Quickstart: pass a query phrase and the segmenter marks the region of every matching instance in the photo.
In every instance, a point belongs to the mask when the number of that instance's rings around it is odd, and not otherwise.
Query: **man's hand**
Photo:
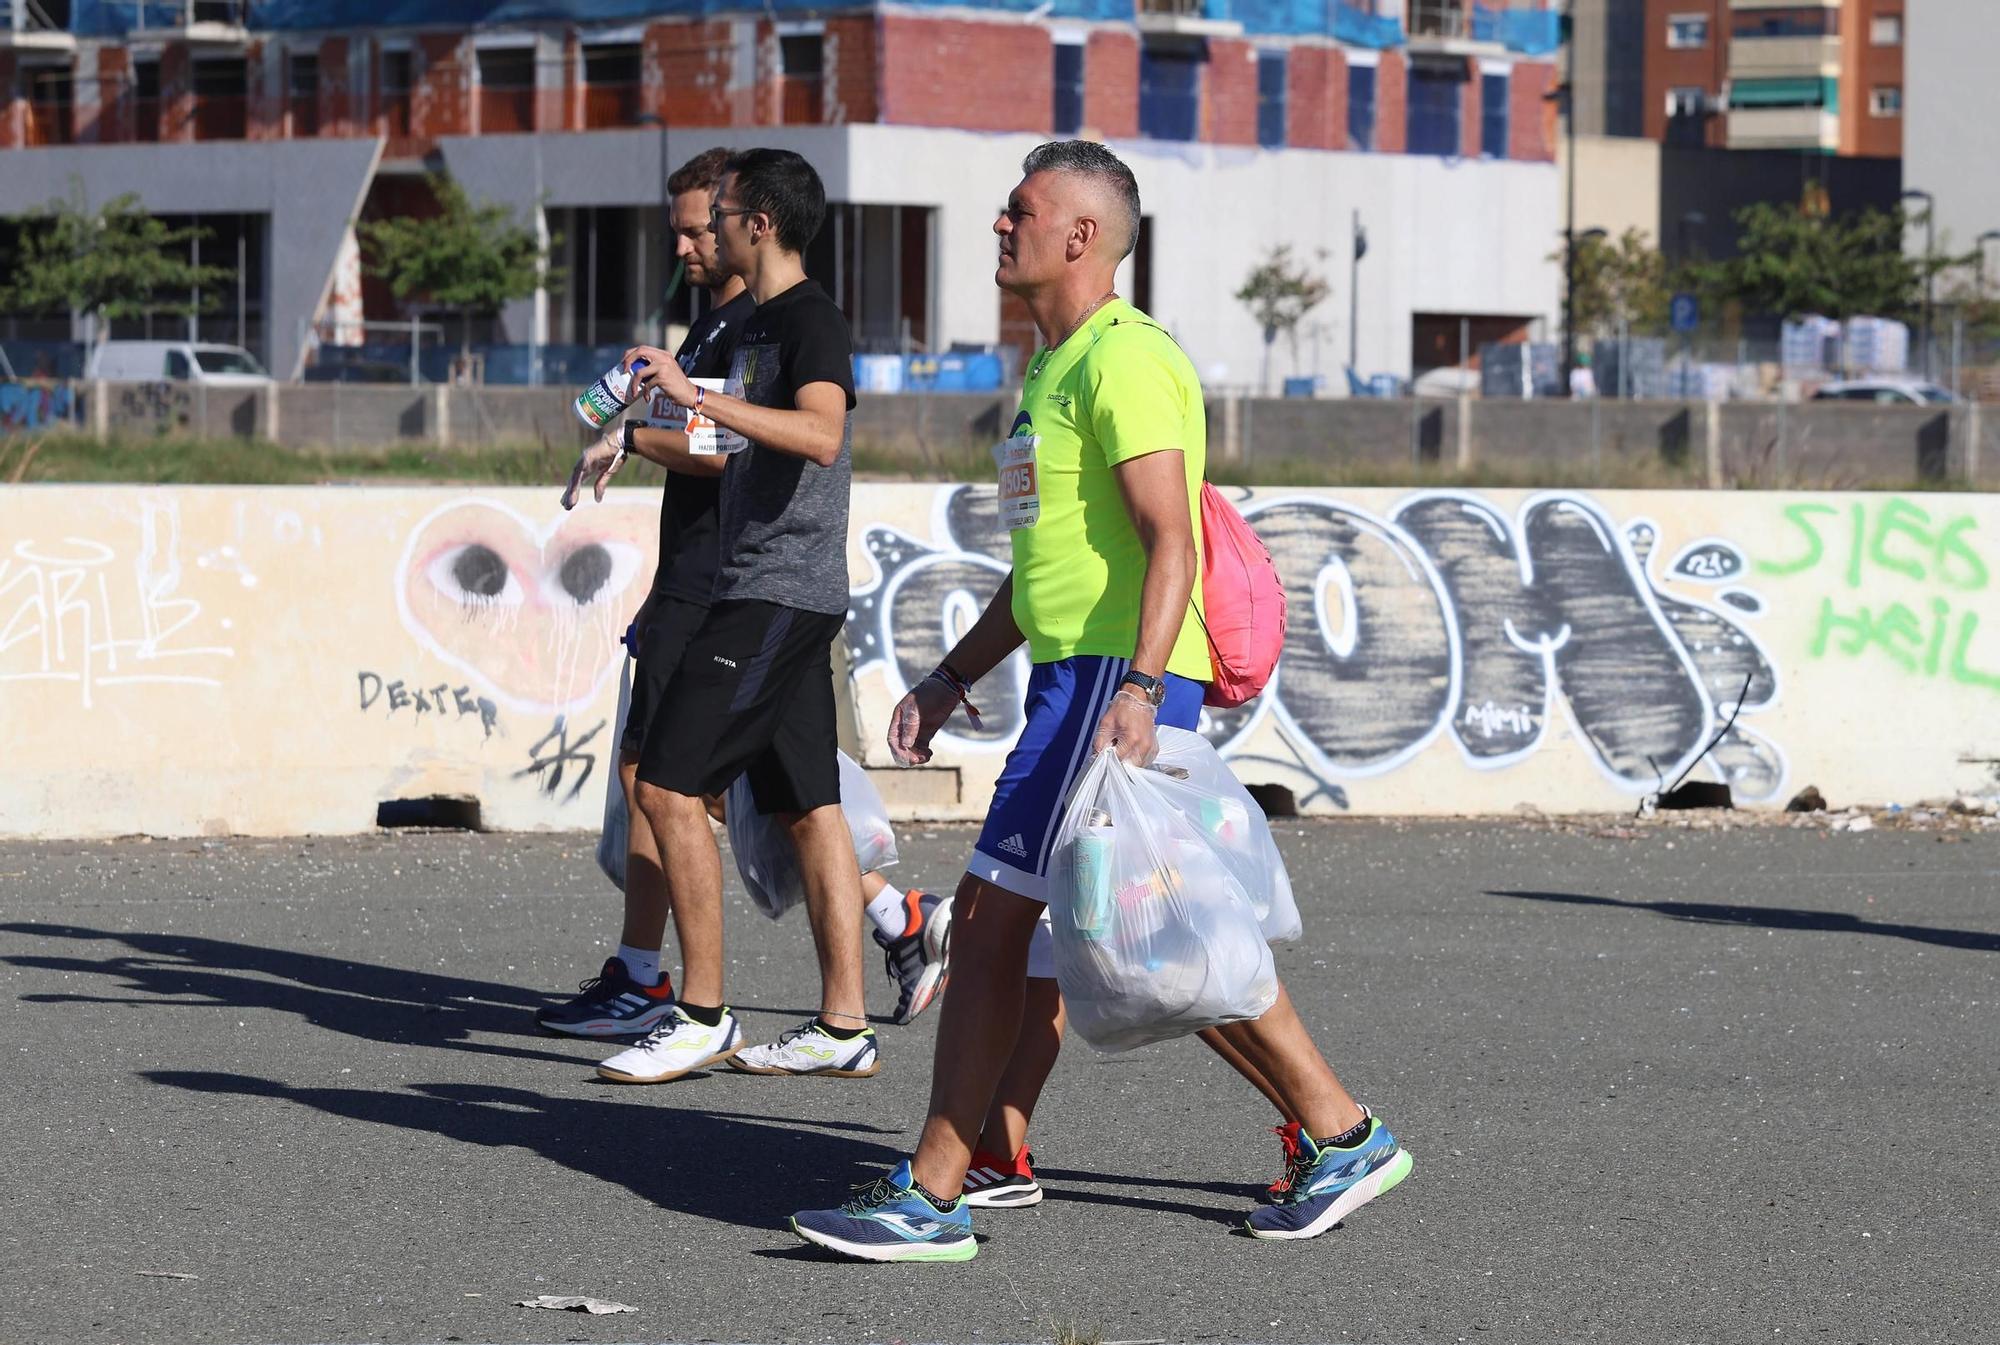
[[[1121,760],[1142,768],[1153,763],[1158,753],[1155,709],[1143,699],[1122,690],[1113,695],[1100,721],[1092,746],[1092,754],[1096,755],[1108,747],[1114,748]]]
[[[900,765],[926,764],[933,756],[928,744],[960,703],[958,697],[940,680],[927,677],[901,699],[892,713],[888,742],[893,757]]]
[[[567,511],[574,508],[581,485],[587,480],[593,482],[594,499],[601,503],[611,479],[622,464],[625,456],[619,442],[623,433],[622,427],[614,427],[609,433],[595,442],[581,454],[572,471],[568,485],[561,498],[562,507]]]
[[[640,345],[627,350],[622,365],[633,373],[633,399],[658,392],[679,407],[691,407],[695,400],[696,388],[673,357],[657,347]],[[645,368],[633,370],[635,360],[646,360]]]

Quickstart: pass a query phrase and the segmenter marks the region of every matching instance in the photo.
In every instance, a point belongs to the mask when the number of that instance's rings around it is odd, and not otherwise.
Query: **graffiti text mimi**
[[[1654,573],[1657,528],[1643,518],[1619,525],[1587,497],[1563,493],[1536,494],[1509,517],[1477,494],[1418,492],[1383,518],[1329,497],[1245,491],[1238,503],[1275,557],[1291,606],[1287,648],[1272,687],[1251,707],[1209,714],[1205,729],[1226,755],[1263,714],[1275,715],[1286,740],[1337,801],[1345,797],[1332,782],[1390,773],[1445,734],[1473,769],[1505,768],[1544,747],[1554,715],[1563,714],[1592,763],[1613,785],[1635,794],[1656,790],[1696,763],[1733,711],[1751,718],[1778,698],[1778,671],[1740,621],[1765,610],[1756,593],[1723,587],[1715,606],[1667,594]],[[925,675],[975,616],[1008,570],[1008,549],[990,488],[968,486],[942,493],[934,532],[955,544],[943,550],[883,526],[867,527],[864,540],[878,572],[853,594],[847,633],[852,668],[884,663],[897,693]],[[1741,798],[1769,799],[1785,784],[1784,754],[1740,721],[1715,748],[1709,762]],[[956,747],[1004,750],[1020,727],[1020,666],[1002,668],[980,731],[952,722]],[[1704,539],[1684,547],[1666,569],[1681,584],[1732,585],[1747,570],[1742,552],[1727,540]]]
[[[54,540],[22,539],[0,556],[0,682],[51,681],[76,683],[84,707],[92,707],[97,688],[151,683],[219,687],[223,661],[234,658],[234,646],[217,643],[205,627],[202,603],[181,593],[180,524],[175,504],[146,498],[142,503],[137,554],[122,557],[117,547],[98,540],[72,536]]]

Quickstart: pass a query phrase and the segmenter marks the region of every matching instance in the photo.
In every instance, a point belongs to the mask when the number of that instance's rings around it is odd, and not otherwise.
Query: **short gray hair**
[[[1138,186],[1130,168],[1102,143],[1083,140],[1045,142],[1029,153],[1021,164],[1025,176],[1048,172],[1072,174],[1093,179],[1111,191],[1123,214],[1124,235],[1118,256],[1121,261],[1136,248],[1141,218],[1141,204]]]

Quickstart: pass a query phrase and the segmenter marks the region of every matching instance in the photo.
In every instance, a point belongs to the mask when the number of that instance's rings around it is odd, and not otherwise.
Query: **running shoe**
[[[973,1259],[977,1251],[966,1199],[954,1200],[948,1208],[940,1208],[915,1188],[907,1159],[886,1176],[855,1190],[862,1194],[837,1209],[802,1211],[791,1217],[790,1228],[805,1241],[849,1258],[868,1261],[960,1261]]]
[[[1245,1222],[1251,1236],[1262,1239],[1302,1239],[1318,1236],[1342,1221],[1347,1215],[1400,1183],[1412,1171],[1413,1159],[1379,1120],[1369,1115],[1366,1135],[1358,1144],[1346,1148],[1322,1147],[1302,1130],[1298,1138],[1300,1155],[1290,1174],[1293,1180],[1275,1204],[1252,1211]]]
[[[553,1034],[595,1038],[646,1034],[670,1015],[674,998],[671,980],[663,974],[659,986],[645,987],[632,978],[621,958],[609,957],[598,977],[581,983],[578,995],[565,1003],[540,1009],[535,1016],[538,1027]]]
[[[1028,1206],[1040,1203],[1044,1193],[1032,1171],[1032,1154],[1024,1145],[1011,1160],[998,1157],[987,1151],[974,1149],[963,1189],[964,1202],[970,1206],[991,1208]]]
[[[1273,1129],[1279,1138],[1285,1154],[1285,1169],[1279,1178],[1271,1183],[1259,1197],[1264,1204],[1276,1204],[1290,1188],[1298,1175],[1301,1152],[1299,1144],[1302,1128],[1297,1122],[1288,1122]]]
[[[634,1046],[611,1057],[597,1067],[598,1076],[615,1083],[646,1084],[666,1082],[733,1057],[742,1049],[743,1033],[733,1013],[725,1008],[717,1026],[710,1027],[695,1020],[676,1004],[670,1016]]]
[[[816,1017],[782,1033],[776,1042],[744,1049],[730,1058],[732,1068],[755,1074],[820,1075],[835,1077],[870,1077],[881,1069],[874,1029],[865,1027],[857,1037],[844,1040],[829,1035]]]
[[[909,1023],[934,1001],[943,988],[947,974],[952,899],[912,889],[905,893],[906,926],[902,934],[892,939],[877,929],[872,934],[884,953],[887,974],[899,986],[899,1000],[892,1020],[900,1025]]]

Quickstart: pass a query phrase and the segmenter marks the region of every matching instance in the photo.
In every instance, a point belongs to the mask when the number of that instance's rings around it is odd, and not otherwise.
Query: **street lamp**
[[[1922,325],[1923,333],[1923,372],[1926,379],[1934,378],[1933,337],[1933,321],[1935,278],[1934,254],[1935,246],[1935,201],[1932,192],[1920,189],[1909,189],[1902,192],[1900,199],[1904,201],[1921,201],[1924,206],[1924,219],[1926,238],[1924,255],[1925,269],[1925,283]]]
[[[1975,238],[1977,287],[1976,296],[1982,303],[1985,297],[1986,281],[1986,248],[1989,243],[2000,241],[2000,229],[1989,229]]]
[[[658,181],[660,201],[660,246],[665,249],[667,257],[675,255],[672,197],[668,186],[671,174],[669,144],[670,126],[663,112],[648,112],[640,113],[636,120],[638,126],[658,126]],[[667,275],[660,303],[661,340],[666,329],[668,305],[678,287],[681,271],[677,265]]]

